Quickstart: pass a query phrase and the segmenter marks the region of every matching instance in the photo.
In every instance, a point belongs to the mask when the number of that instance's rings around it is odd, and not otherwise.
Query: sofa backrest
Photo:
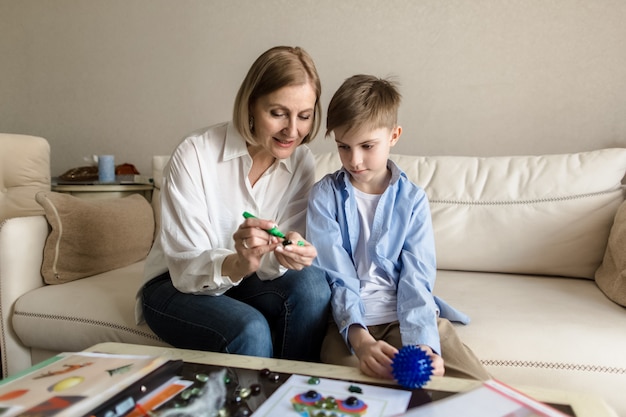
[[[160,228],[160,219],[161,215],[160,200],[160,190],[162,185],[163,175],[163,171],[170,158],[170,155],[159,155],[153,156],[152,165],[152,172],[154,188],[152,195],[152,206],[155,218],[155,238]]]
[[[439,269],[532,274],[578,277],[592,279],[603,258],[611,225],[618,207],[625,200],[622,179],[626,171],[626,149],[617,148],[570,154],[531,156],[487,157],[391,155],[392,159],[405,171],[409,179],[425,189],[430,201]],[[318,179],[341,166],[337,152],[317,155],[316,175]]]
[[[617,209],[624,199],[622,180],[626,171],[626,149],[614,148],[580,153],[536,156],[478,157],[450,156],[415,156],[395,154],[390,157],[405,171],[410,180],[424,188],[430,200],[439,269],[565,276],[592,279],[603,258],[610,229]],[[337,152],[316,154],[316,180],[342,167]],[[162,176],[161,171],[170,156],[158,156],[153,160],[155,191],[154,196],[158,199]],[[154,208],[158,224],[158,203]]]
[[[50,190],[51,183],[50,166],[50,148],[46,139],[39,137],[24,135],[0,133],[0,222],[8,218],[30,216],[43,214],[43,209],[35,200],[35,194],[40,191]]]

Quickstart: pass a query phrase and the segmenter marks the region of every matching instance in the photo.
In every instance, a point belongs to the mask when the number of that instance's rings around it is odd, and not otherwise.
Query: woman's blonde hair
[[[277,46],[268,50],[258,57],[251,67],[241,85],[235,99],[233,114],[233,124],[249,144],[256,144],[256,139],[252,130],[250,110],[255,101],[261,97],[267,95],[287,86],[309,84],[315,89],[316,99],[313,117],[313,127],[303,140],[303,144],[311,141],[318,133],[321,122],[321,83],[314,62],[308,53],[299,47]]]

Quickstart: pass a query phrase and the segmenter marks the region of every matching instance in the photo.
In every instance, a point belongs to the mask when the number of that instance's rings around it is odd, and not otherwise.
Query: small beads
[[[319,385],[320,383],[320,379],[317,377],[310,377],[307,382],[310,385]]]
[[[354,385],[350,385],[348,389],[349,391],[349,392],[362,394],[363,393],[362,389],[358,386]]]
[[[253,396],[259,395],[261,392],[261,385],[259,384],[254,384],[250,386],[251,392]]]

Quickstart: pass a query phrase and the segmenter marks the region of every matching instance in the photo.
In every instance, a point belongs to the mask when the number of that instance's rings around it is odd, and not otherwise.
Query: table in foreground
[[[126,354],[164,356],[173,359],[181,359],[185,362],[259,370],[265,368],[282,373],[308,375],[373,384],[389,384],[391,381],[369,377],[363,374],[356,368],[316,363],[255,357],[239,355],[160,347],[108,342],[96,344],[85,351],[115,354]],[[569,405],[577,417],[617,417],[616,413],[600,398],[592,394],[567,392],[541,388],[522,386],[513,386],[518,390],[537,400],[548,403]],[[432,390],[451,392],[462,392],[478,387],[482,384],[478,381],[446,377],[433,377],[424,388]]]

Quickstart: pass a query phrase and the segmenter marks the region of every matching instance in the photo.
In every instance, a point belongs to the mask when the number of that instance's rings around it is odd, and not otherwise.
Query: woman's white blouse
[[[229,277],[221,275],[222,263],[226,257],[235,252],[232,235],[243,221],[243,212],[248,211],[260,218],[274,220],[283,232],[294,230],[305,236],[306,210],[308,193],[314,182],[314,159],[310,150],[304,145],[299,146],[290,158],[276,161],[252,187],[247,176],[253,163],[244,140],[231,123],[222,123],[195,133],[187,137],[179,144],[164,171],[161,193],[161,229],[146,262],[145,277],[146,281],[169,270],[174,286],[182,292],[212,295],[220,295],[235,285]],[[265,255],[257,275],[262,279],[273,279],[282,275],[286,270],[277,263],[274,253]]]

